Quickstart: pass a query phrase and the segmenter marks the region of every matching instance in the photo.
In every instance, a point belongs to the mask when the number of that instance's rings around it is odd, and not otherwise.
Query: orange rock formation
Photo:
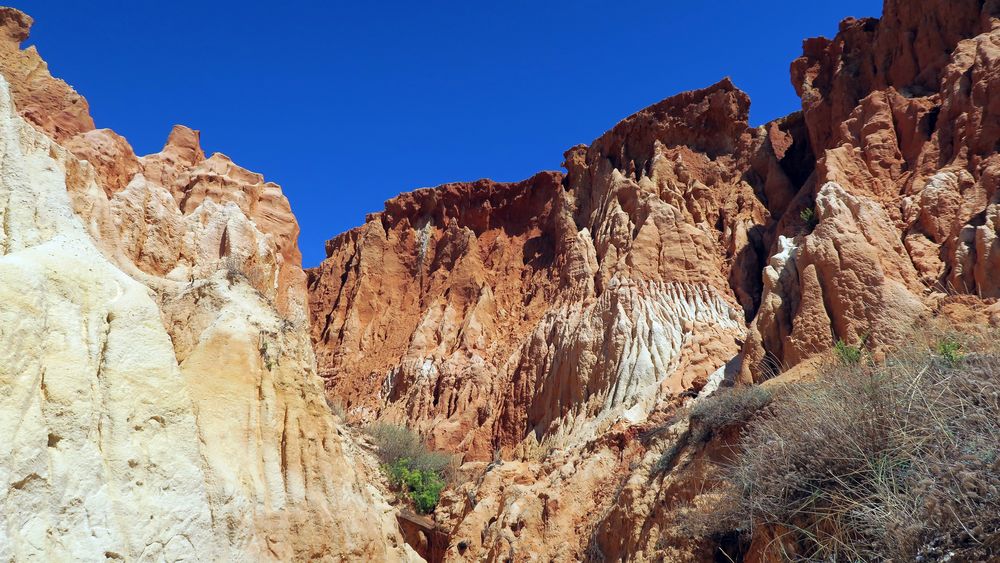
[[[686,474],[652,470],[669,441],[639,439],[681,404],[722,384],[759,383],[810,362],[840,340],[877,349],[902,337],[915,322],[937,315],[999,319],[995,298],[1000,297],[1000,97],[1000,5],[990,1],[887,0],[882,19],[844,20],[835,39],[809,39],[792,67],[792,81],[802,99],[803,111],[754,129],[747,122],[749,99],[728,81],[669,98],[624,120],[591,144],[567,150],[564,176],[550,171],[518,183],[452,184],[398,196],[358,228],[329,241],[324,264],[308,272],[313,339],[328,395],[344,402],[350,419],[402,422],[420,430],[433,446],[461,454],[474,478],[442,503],[437,523],[452,536],[447,559],[464,560],[692,559],[710,558],[719,540],[680,537],[672,526],[672,513],[712,488],[712,460],[724,457],[719,441],[704,451],[680,451]]]

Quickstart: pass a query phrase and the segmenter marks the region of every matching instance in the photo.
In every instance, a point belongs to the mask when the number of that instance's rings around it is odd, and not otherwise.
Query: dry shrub
[[[690,444],[698,444],[707,441],[717,432],[728,427],[745,425],[772,401],[772,394],[769,389],[758,386],[722,387],[712,395],[698,400],[691,406],[679,410],[667,423],[646,431],[643,435],[644,439],[654,438],[671,429],[677,420],[685,417],[689,418],[689,430],[679,435],[666,447],[653,468],[653,473],[661,473],[671,468],[681,451]]]
[[[347,419],[346,410],[342,401],[338,398],[332,398],[329,396],[325,396],[326,403],[332,414],[338,417],[342,423],[346,423]]]
[[[267,265],[245,260],[233,254],[228,254],[221,259],[220,269],[224,270],[224,277],[231,286],[242,280],[255,290],[266,300],[271,299],[267,296],[273,293],[275,282],[274,270]]]
[[[772,393],[768,388],[757,386],[741,386],[719,389],[716,393],[695,403],[690,410],[690,416],[692,428],[692,439],[696,442],[704,441],[717,431],[730,426],[745,424],[772,401]]]
[[[768,409],[768,415],[754,420],[743,435],[740,458],[729,474],[732,498],[718,506],[735,505],[744,531],[763,526],[783,533],[769,548],[780,558],[831,561],[873,561],[990,560],[1000,553],[1000,356],[989,354],[950,355],[946,358],[919,352],[892,355],[882,366],[864,365],[842,368],[818,382],[789,385]]]

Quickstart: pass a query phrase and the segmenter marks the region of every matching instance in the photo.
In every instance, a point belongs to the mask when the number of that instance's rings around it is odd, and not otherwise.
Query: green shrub
[[[834,346],[834,352],[840,364],[845,366],[849,366],[859,364],[862,358],[863,352],[862,348],[859,346],[852,346],[848,344],[842,339],[838,339]]]
[[[453,475],[453,457],[447,453],[432,451],[427,448],[417,434],[405,427],[386,424],[376,424],[366,429],[378,449],[377,453],[382,462],[381,466],[393,485],[406,493],[420,512],[425,513],[433,511],[437,504],[441,491]]]
[[[441,491],[445,488],[446,482],[437,472],[414,467],[410,459],[402,458],[391,464],[383,464],[382,469],[388,476],[393,485],[404,491],[410,498],[419,512],[425,514],[433,512],[439,501]]]
[[[818,224],[819,220],[813,208],[809,207],[804,209],[800,212],[800,218],[811,232]]]
[[[963,359],[963,355],[961,352],[962,347],[960,342],[950,338],[946,338],[938,343],[936,349],[937,354],[944,359],[950,364],[955,364]]]

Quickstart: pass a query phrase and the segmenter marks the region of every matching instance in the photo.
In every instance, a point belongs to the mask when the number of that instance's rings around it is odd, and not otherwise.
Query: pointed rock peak
[[[733,152],[749,129],[750,98],[746,93],[738,89],[728,77],[706,88],[684,92],[665,99],[626,118],[593,143],[591,150],[611,160],[616,168],[630,171],[643,169],[653,157],[655,144],[659,143],[667,147],[684,146],[712,157]]]
[[[30,29],[33,23],[33,19],[26,14],[14,8],[0,6],[0,35],[3,41],[19,46],[22,41],[26,40],[29,36]]]
[[[187,163],[194,164],[205,160],[205,155],[200,145],[200,132],[181,125],[175,125],[170,134],[164,147],[163,152],[168,152],[173,154]]]
[[[627,123],[639,116],[650,116],[662,120],[673,120],[684,126],[702,128],[706,126],[716,130],[729,130],[733,125],[746,127],[749,119],[750,98],[747,94],[735,86],[731,78],[727,77],[708,87],[684,92],[667,98],[627,118],[621,124]]]

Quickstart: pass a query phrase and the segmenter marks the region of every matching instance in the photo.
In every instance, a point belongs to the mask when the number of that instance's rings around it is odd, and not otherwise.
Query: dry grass
[[[723,388],[712,395],[695,403],[690,410],[690,416],[692,428],[692,439],[696,442],[704,441],[717,431],[730,426],[746,424],[762,409],[772,402],[772,394],[769,389],[758,386],[740,386],[742,387]]]
[[[773,400],[772,393],[769,389],[758,386],[723,387],[712,395],[696,401],[692,406],[681,409],[665,424],[654,428],[644,433],[643,438],[647,439],[655,437],[667,432],[678,419],[686,417],[689,419],[689,429],[675,438],[665,449],[652,469],[654,473],[661,473],[671,468],[680,452],[689,445],[706,442],[719,431],[729,427],[741,427],[752,419]]]
[[[332,414],[338,417],[341,423],[346,423],[347,419],[346,410],[342,401],[338,398],[332,398],[329,396],[325,396],[326,403]]]
[[[754,419],[743,434],[738,462],[728,471],[729,495],[717,505],[723,509],[716,518],[749,532],[761,526],[781,534],[769,547],[775,557],[794,560],[841,561],[990,560],[1000,554],[1000,354],[974,352],[990,341],[962,342],[937,338],[937,343],[925,342],[924,351],[895,353],[881,366],[862,364],[834,367],[818,382],[789,385],[762,416]]]

